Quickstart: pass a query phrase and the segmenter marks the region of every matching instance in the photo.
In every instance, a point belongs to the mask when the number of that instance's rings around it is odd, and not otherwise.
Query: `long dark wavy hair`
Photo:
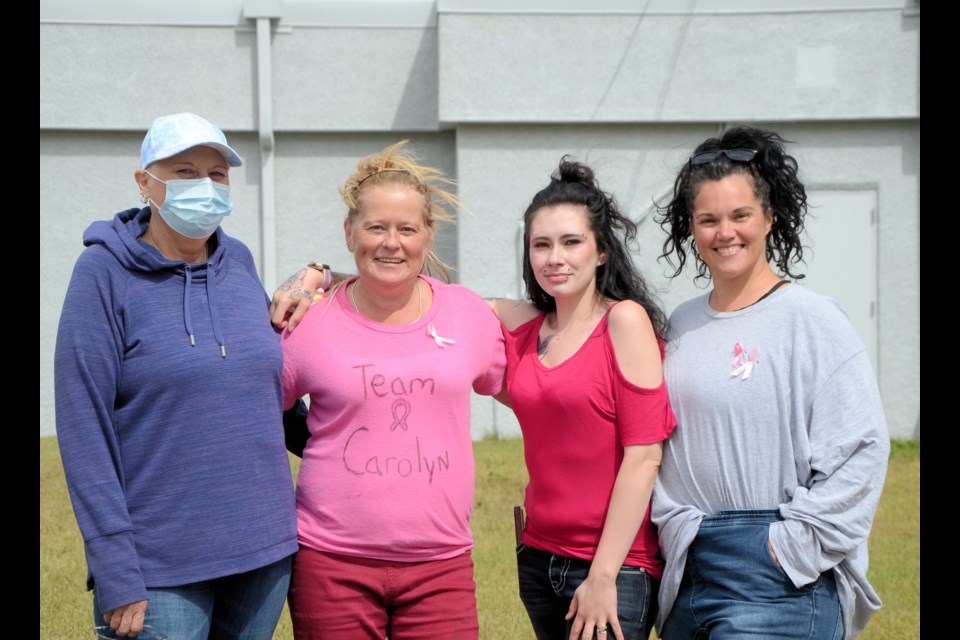
[[[613,196],[601,189],[591,168],[585,164],[570,160],[565,155],[551,177],[549,185],[536,194],[524,214],[524,238],[523,277],[529,298],[537,309],[544,311],[556,311],[556,300],[546,293],[538,283],[530,263],[530,231],[533,218],[541,208],[566,204],[584,207],[588,224],[596,239],[598,252],[606,256],[606,261],[597,267],[596,286],[599,295],[616,301],[633,300],[645,309],[658,336],[665,336],[667,324],[666,316],[630,257],[629,248],[636,245],[637,225],[620,212]]]
[[[737,127],[727,131],[719,138],[708,138],[696,148],[691,158],[703,153],[724,150],[745,149],[757,151],[750,161],[732,160],[721,153],[709,162],[695,165],[688,160],[680,170],[675,181],[672,200],[664,207],[659,207],[659,223],[668,235],[661,255],[675,270],[671,277],[679,276],[686,263],[688,250],[693,254],[697,272],[695,279],[710,278],[709,271],[693,243],[691,224],[694,202],[702,185],[709,181],[717,181],[731,175],[747,175],[752,178],[755,196],[772,219],[772,227],[766,242],[766,261],[775,263],[780,273],[794,279],[802,279],[804,275],[793,270],[803,260],[801,236],[808,207],[806,191],[799,178],[797,160],[785,151],[784,145],[790,143],[775,132],[749,127]]]

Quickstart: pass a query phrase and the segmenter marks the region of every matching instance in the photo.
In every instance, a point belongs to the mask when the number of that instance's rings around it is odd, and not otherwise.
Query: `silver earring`
[[[141,203],[145,204],[148,202],[148,198],[146,194],[142,192],[140,192]]]

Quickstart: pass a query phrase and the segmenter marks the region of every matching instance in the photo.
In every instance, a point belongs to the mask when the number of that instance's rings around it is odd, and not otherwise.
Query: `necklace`
[[[743,307],[730,311],[733,312],[738,312],[757,304],[768,297],[781,287],[790,283],[790,281],[785,279],[781,279],[776,283],[765,293],[753,302]],[[713,293],[711,290],[711,298]]]
[[[538,358],[542,361],[546,356],[548,348],[552,341],[557,340],[565,333],[572,328],[577,327],[583,328],[583,326],[591,324],[595,316],[596,311],[594,311],[586,322],[576,324],[572,322],[567,325],[564,329],[557,332],[557,333],[542,337],[542,338],[538,336],[537,345],[537,350]]]
[[[418,277],[416,284],[418,295],[418,316],[411,322],[405,324],[413,324],[419,321],[422,316],[422,291],[419,278]],[[359,280],[352,287],[348,289],[348,296],[354,308],[358,314],[365,315],[359,310],[355,296],[355,292],[359,285]]]

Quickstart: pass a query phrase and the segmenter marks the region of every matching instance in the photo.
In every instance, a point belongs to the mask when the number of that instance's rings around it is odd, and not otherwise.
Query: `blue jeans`
[[[285,602],[290,578],[292,555],[273,564],[247,572],[175,587],[147,588],[148,601],[143,632],[137,637],[141,640],[271,640]],[[105,622],[95,594],[94,599],[95,633],[98,638],[118,638]]]
[[[768,547],[770,523],[781,520],[778,510],[764,511],[724,511],[704,518],[694,541],[689,549],[685,569],[677,599],[662,629],[664,640],[718,640],[769,638],[817,640],[840,640],[844,629],[833,571],[825,572],[815,581],[798,589],[777,564]]]
[[[565,620],[574,592],[587,577],[591,562],[552,554],[522,544],[517,547],[518,572],[520,595],[538,640],[565,640],[569,638],[572,621]],[[655,616],[651,610],[651,602],[656,602],[656,586],[658,581],[652,580],[643,568],[623,566],[616,579],[617,595],[617,617],[626,640],[647,640]]]

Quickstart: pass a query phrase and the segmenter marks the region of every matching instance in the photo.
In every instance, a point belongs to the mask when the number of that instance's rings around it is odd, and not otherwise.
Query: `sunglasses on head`
[[[712,162],[721,155],[726,156],[730,161],[745,162],[750,162],[756,155],[758,150],[750,149],[720,149],[720,150],[700,152],[690,157],[689,162],[691,166],[703,165]]]

